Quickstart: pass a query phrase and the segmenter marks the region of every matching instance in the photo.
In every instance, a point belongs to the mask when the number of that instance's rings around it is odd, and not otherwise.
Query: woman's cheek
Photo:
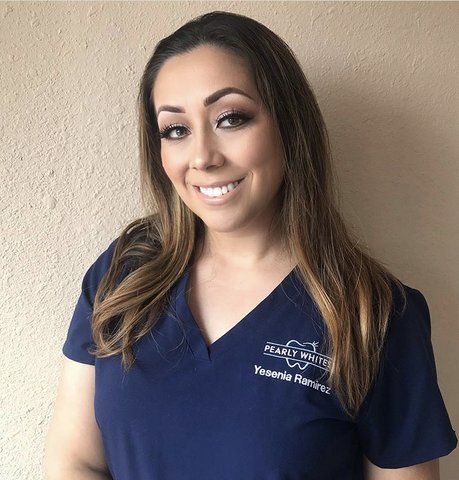
[[[167,155],[162,154],[162,166],[164,171],[171,181],[174,181],[174,178],[176,174],[172,165],[168,160],[168,159]]]

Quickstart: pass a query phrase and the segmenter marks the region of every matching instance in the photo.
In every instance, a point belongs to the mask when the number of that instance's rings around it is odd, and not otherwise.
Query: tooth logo
[[[302,372],[311,365],[322,370],[326,371],[330,370],[331,358],[318,351],[319,342],[302,342],[292,339],[285,343],[286,344],[267,341],[264,347],[263,355],[284,359],[290,368],[299,368]]]
[[[288,347],[298,347],[305,351],[310,352],[314,354],[316,353],[316,349],[318,345],[318,342],[310,342],[300,343],[295,340],[291,340],[285,344]],[[288,359],[286,361],[288,365],[292,368],[296,366],[300,368],[303,372],[311,363],[302,361],[300,365],[299,361]]]

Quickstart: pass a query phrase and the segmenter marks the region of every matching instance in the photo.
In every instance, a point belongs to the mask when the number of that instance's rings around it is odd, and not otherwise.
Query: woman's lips
[[[233,198],[235,194],[239,191],[241,183],[243,182],[244,178],[227,183],[217,183],[210,187],[194,186],[196,192],[198,197],[206,203],[213,205],[221,205],[227,202]]]
[[[210,187],[199,187],[199,191],[205,195],[213,198],[222,196],[235,189],[240,182],[237,179],[236,181],[227,183],[220,186]]]

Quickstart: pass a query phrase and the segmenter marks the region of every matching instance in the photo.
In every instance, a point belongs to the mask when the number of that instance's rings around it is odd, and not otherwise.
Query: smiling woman
[[[427,304],[421,292],[405,285],[361,249],[348,232],[335,206],[327,132],[316,99],[292,51],[277,35],[251,18],[217,11],[192,20],[158,44],[144,71],[139,97],[140,155],[144,197],[151,214],[130,224],[88,270],[63,349],[66,359],[47,449],[48,478],[109,478],[123,480],[233,480],[237,479],[340,480],[438,479],[438,458],[451,452],[457,443],[437,385]]]

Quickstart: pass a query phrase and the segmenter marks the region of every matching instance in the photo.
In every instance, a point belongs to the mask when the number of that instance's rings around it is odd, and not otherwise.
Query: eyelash
[[[240,111],[235,110],[231,110],[223,113],[217,117],[216,121],[217,127],[225,120],[229,118],[236,118],[241,121],[236,125],[222,128],[227,129],[236,128],[250,120],[251,118],[250,116]],[[159,131],[160,138],[167,140],[179,140],[184,137],[171,138],[170,135],[171,132],[177,129],[188,129],[185,125],[177,123],[173,123],[165,127]]]

